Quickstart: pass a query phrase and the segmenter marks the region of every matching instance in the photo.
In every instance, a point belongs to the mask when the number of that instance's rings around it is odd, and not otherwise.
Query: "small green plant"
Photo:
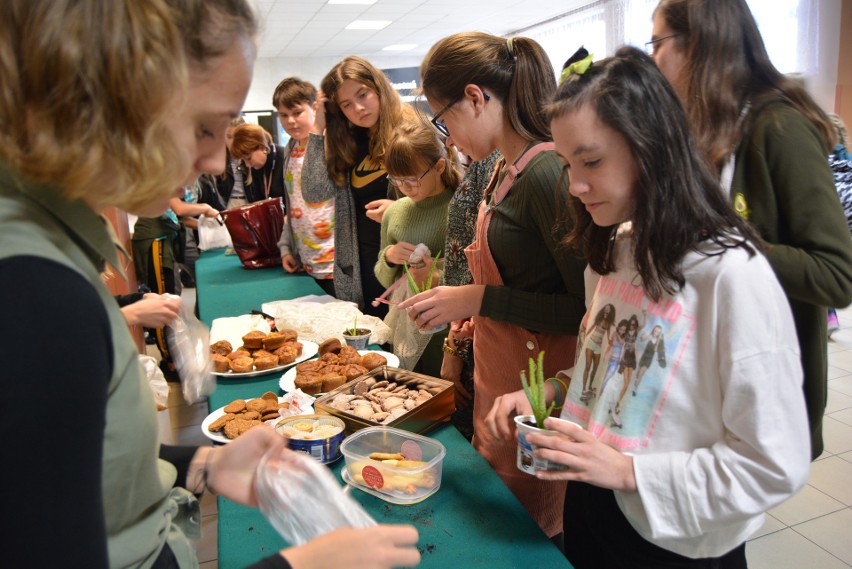
[[[544,368],[543,364],[545,351],[540,351],[538,355],[537,363],[533,358],[529,358],[529,381],[524,371],[519,372],[521,379],[524,391],[531,405],[536,422],[537,427],[542,428],[545,419],[550,415],[554,408],[555,403],[551,403],[549,407],[546,406]]]
[[[407,263],[404,264],[404,269],[408,282],[410,288],[413,294],[417,294],[423,292],[432,288],[433,277],[435,272],[435,269],[442,253],[439,251],[435,258],[431,262],[428,279],[424,284],[422,288],[418,286],[411,273]]]
[[[351,336],[357,336],[358,334],[357,321],[357,314],[354,319],[352,328],[350,329],[349,334]]]

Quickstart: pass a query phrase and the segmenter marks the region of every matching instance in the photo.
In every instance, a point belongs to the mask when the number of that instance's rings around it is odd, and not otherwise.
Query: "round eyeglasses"
[[[389,183],[398,188],[402,188],[404,186],[415,190],[421,186],[421,181],[437,163],[436,161],[421,175],[416,178],[398,178],[390,176],[387,177]]]

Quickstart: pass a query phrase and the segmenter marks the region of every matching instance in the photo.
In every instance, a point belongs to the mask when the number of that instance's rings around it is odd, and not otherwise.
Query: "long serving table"
[[[441,487],[436,494],[417,504],[406,506],[391,504],[353,488],[352,495],[378,523],[412,524],[418,528],[422,568],[572,568],[568,562],[532,520],[526,511],[485,461],[459,433],[449,423],[425,434],[439,441],[446,447]],[[311,277],[304,274],[288,274],[281,268],[243,270],[236,256],[224,255],[222,250],[204,251],[196,263],[197,298],[201,319],[209,325],[215,318],[245,314],[269,301],[290,299],[322,292]],[[222,569],[241,568],[288,546],[258,511],[240,506],[220,497],[218,501],[218,566]],[[235,399],[256,397],[267,391],[279,392],[279,372],[240,380],[221,379],[208,402],[212,411]],[[330,467],[340,482],[342,461]]]

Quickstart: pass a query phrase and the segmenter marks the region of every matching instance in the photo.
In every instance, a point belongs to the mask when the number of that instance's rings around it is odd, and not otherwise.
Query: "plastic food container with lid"
[[[344,481],[352,486],[374,495],[388,502],[405,505],[420,502],[436,492],[441,485],[442,465],[447,449],[439,442],[430,438],[390,427],[370,427],[359,431],[344,440],[340,449],[345,458],[346,465],[342,474]]]

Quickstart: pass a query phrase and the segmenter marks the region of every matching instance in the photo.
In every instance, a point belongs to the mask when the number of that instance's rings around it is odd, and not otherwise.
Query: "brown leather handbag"
[[[245,269],[254,269],[281,266],[281,258],[278,243],[283,229],[284,221],[282,201],[280,197],[276,197],[255,202],[240,207],[222,211],[221,215],[232,239],[234,248]]]

